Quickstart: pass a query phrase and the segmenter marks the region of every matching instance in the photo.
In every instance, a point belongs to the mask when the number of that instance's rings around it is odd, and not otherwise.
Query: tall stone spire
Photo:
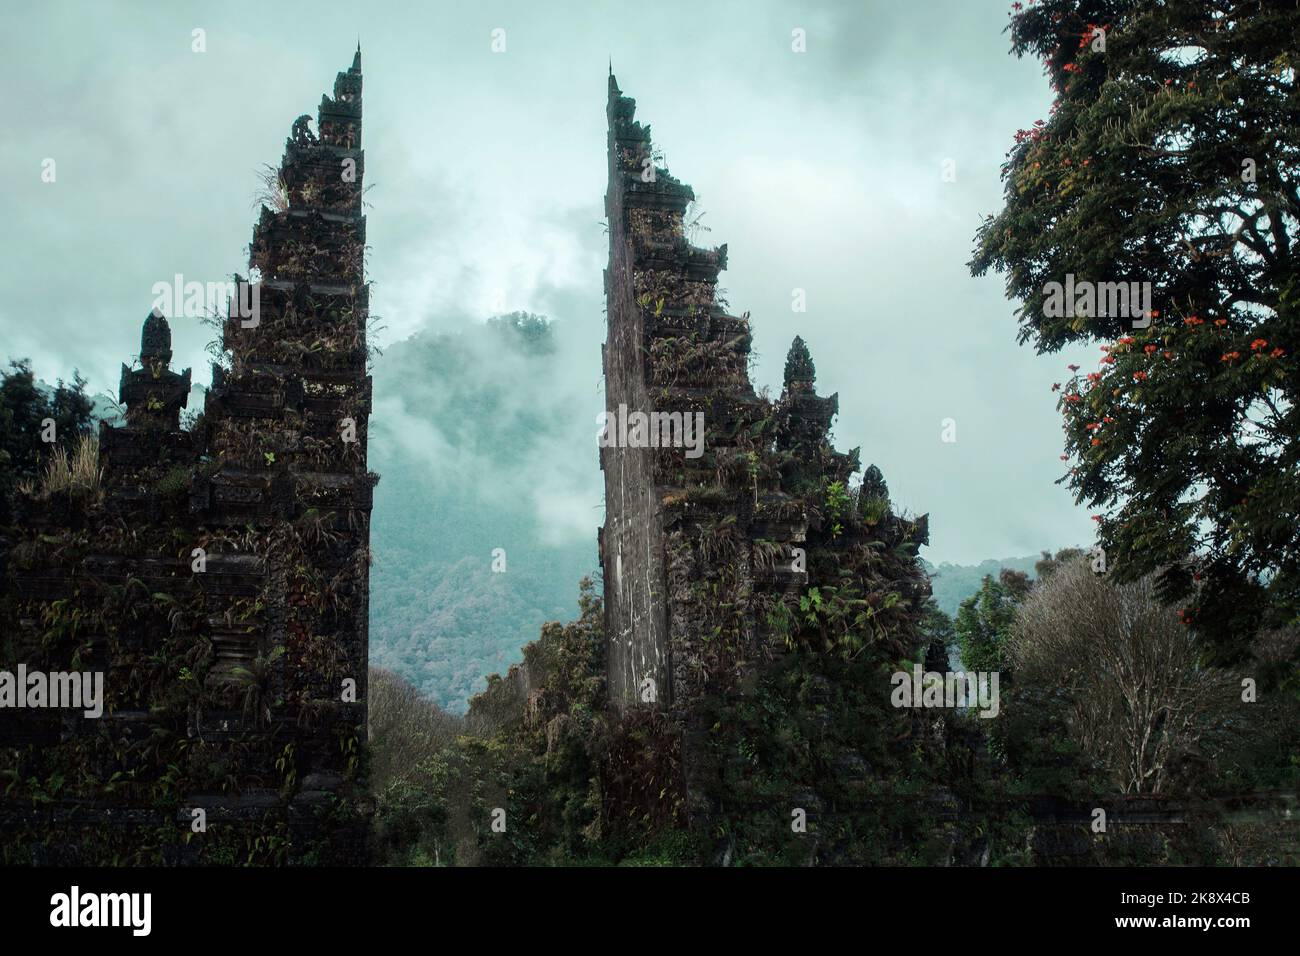
[[[94,721],[0,720],[0,750],[18,735],[31,744],[21,760],[38,781],[77,767],[121,769],[122,774],[92,773],[76,788],[64,788],[38,823],[29,795],[0,793],[0,828],[5,846],[57,851],[68,864],[101,865],[129,856],[158,865],[226,861],[233,846],[251,862],[355,862],[366,859],[364,751],[367,706],[369,521],[375,476],[366,470],[371,381],[367,371],[368,288],[364,276],[365,223],[362,212],[361,81],[359,52],[321,103],[315,135],[308,115],[295,122],[254,232],[248,268],[258,279],[235,285],[221,339],[230,362],[216,366],[200,424],[182,431],[177,420],[190,391],[190,371],[173,372],[171,328],[161,312],[150,312],[141,328],[139,361],[123,366],[119,395],[126,408],[126,425],[100,424],[101,479],[81,477],[86,494],[25,499],[35,535],[62,536],[67,546],[35,548],[32,566],[9,571],[0,552],[0,588],[11,584],[20,600],[0,602],[0,633],[27,641],[33,621],[54,609],[72,624],[65,639],[37,644],[52,668],[106,672],[103,714]],[[206,835],[190,831],[192,807],[205,807],[216,819]],[[0,640],[0,670],[9,670],[16,642]]]
[[[253,232],[249,268],[258,278],[251,316],[233,306],[222,333],[231,368],[215,367],[206,407],[209,454],[218,467],[197,476],[191,491],[190,509],[206,525],[257,528],[251,551],[238,555],[209,555],[209,560],[233,562],[241,594],[257,593],[260,613],[236,629],[221,628],[212,635],[216,661],[208,676],[219,691],[264,648],[283,646],[285,665],[272,718],[298,720],[311,713],[316,732],[336,738],[364,739],[367,682],[369,525],[375,476],[367,472],[367,442],[372,383],[367,370],[368,285],[363,271],[367,229],[361,203],[365,159],[361,148],[362,84],[359,47],[349,69],[336,74],[332,95],[322,96],[314,136],[306,116],[294,122],[276,178],[282,188],[274,208],[264,204]],[[335,756],[320,748],[316,770],[326,790],[341,786],[345,775]],[[315,533],[333,545],[307,547],[296,530],[306,514]],[[350,698],[340,703],[339,687],[351,681]]]
[[[683,448],[604,447],[600,455],[605,472],[607,520],[601,536],[606,588],[607,626],[610,634],[609,675],[611,698],[620,706],[644,699],[643,686],[654,685],[659,704],[692,697],[697,676],[683,666],[690,654],[685,646],[670,654],[673,628],[685,626],[685,616],[674,626],[662,541],[682,519],[674,502],[735,466],[734,436],[755,408],[756,399],[748,377],[749,328],[747,320],[729,315],[717,298],[716,281],[726,262],[726,247],[699,249],[686,239],[683,216],[695,192],[656,163],[649,128],[635,120],[635,101],[623,95],[612,71],[607,80],[609,265],[606,274],[608,333],[603,355],[608,413],[647,416],[664,412],[704,423],[699,453],[688,456]],[[724,491],[724,498],[747,494],[734,488]]]
[[[829,427],[838,409],[838,395],[817,396],[813,360],[802,338],[795,338],[787,358],[782,398],[776,404],[756,394],[748,372],[751,343],[749,312],[734,316],[716,290],[719,273],[726,267],[727,247],[696,248],[687,237],[685,214],[696,193],[657,163],[649,126],[636,121],[636,102],[623,94],[612,71],[607,80],[609,261],[605,274],[607,336],[603,351],[607,421],[642,418],[661,436],[664,421],[701,422],[702,440],[694,448],[670,442],[602,442],[606,519],[599,538],[604,584],[607,683],[610,700],[622,714],[653,706],[679,740],[687,817],[708,817],[719,796],[712,784],[722,777],[708,714],[722,701],[742,697],[774,658],[787,652],[799,623],[799,600],[807,587],[826,585],[834,592],[853,580],[865,596],[876,594],[876,555],[849,504],[849,479],[858,467],[858,452],[840,453],[829,442]],[[923,576],[911,566],[901,570],[899,590],[910,598],[923,590]],[[822,648],[826,634],[808,634],[800,639]]]

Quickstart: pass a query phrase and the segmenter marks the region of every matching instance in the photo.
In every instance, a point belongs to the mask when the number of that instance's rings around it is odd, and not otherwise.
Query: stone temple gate
[[[188,430],[179,426],[190,392],[190,370],[173,371],[170,324],[158,311],[145,318],[139,358],[122,369],[120,392],[126,424],[100,428],[98,479],[58,494],[38,487],[19,494],[11,536],[1,541],[0,670],[103,672],[105,714],[88,720],[79,711],[37,708],[7,712],[0,726],[0,814],[3,863],[143,863],[340,862],[364,858],[366,822],[361,754],[366,725],[369,518],[376,475],[367,471],[367,425],[372,390],[368,369],[360,49],[319,106],[315,133],[305,115],[294,124],[253,233],[247,277],[221,327],[221,354],[202,413]]]

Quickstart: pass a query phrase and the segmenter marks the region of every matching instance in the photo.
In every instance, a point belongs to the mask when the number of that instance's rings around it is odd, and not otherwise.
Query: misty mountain
[[[985,576],[996,577],[1001,569],[1005,568],[1027,573],[1032,579],[1035,565],[1042,557],[1041,553],[1022,557],[998,559],[987,559],[975,565],[961,565],[944,562],[937,565],[923,562],[931,578],[933,595],[940,609],[951,616],[956,614],[961,601],[978,591]]]
[[[472,322],[454,334],[420,334],[389,347],[374,361],[374,409],[370,426],[370,468],[380,474],[373,509],[370,631],[372,664],[399,672],[444,709],[463,714],[469,697],[485,687],[485,677],[521,660],[522,645],[537,638],[542,623],[576,617],[579,579],[597,571],[596,531],[601,519],[601,489],[595,441],[598,394],[582,395],[563,375],[565,347],[553,322],[518,312],[486,323]]]

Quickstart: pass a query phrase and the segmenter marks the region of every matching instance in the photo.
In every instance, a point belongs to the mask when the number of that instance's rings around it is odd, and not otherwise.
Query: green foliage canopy
[[[53,391],[37,383],[28,359],[11,360],[9,370],[0,372],[0,519],[7,520],[9,513],[9,501],[18,482],[37,477],[43,465],[44,454],[50,447],[42,440],[43,422],[51,418],[55,424],[56,444],[71,452],[78,437],[91,429],[93,404],[85,392],[86,380],[75,370],[72,382],[67,385],[60,379]]]
[[[1004,568],[997,579],[986,575],[979,591],[961,603],[955,619],[954,627],[963,662],[969,668],[976,671],[1001,671],[1007,669],[1006,647],[1018,607],[1028,594],[1030,587],[1029,577],[1023,573]]]
[[[1040,56],[1057,95],[1049,118],[1019,132],[1004,168],[1006,207],[981,226],[971,269],[977,276],[992,268],[1006,274],[1008,295],[1022,301],[1020,338],[1047,354],[1070,344],[1103,343],[1100,368],[1066,382],[1059,395],[1072,467],[1065,477],[1080,502],[1094,506],[1111,563],[1130,579],[1160,570],[1163,595],[1185,601],[1188,616],[1216,645],[1220,660],[1237,659],[1260,624],[1285,623],[1300,614],[1300,414],[1297,407],[1300,285],[1300,97],[1295,66],[1300,7],[1239,0],[1152,2],[1138,0],[1046,0],[1012,14],[1012,52]],[[1075,315],[1052,308],[1048,282],[1064,283],[1069,274],[1078,282],[1152,283],[1150,324],[1115,315]]]

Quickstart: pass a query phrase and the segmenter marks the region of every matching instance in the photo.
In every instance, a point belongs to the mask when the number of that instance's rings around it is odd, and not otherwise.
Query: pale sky
[[[278,162],[293,119],[315,108],[362,41],[371,300],[389,341],[521,308],[559,321],[574,402],[574,432],[593,447],[566,448],[549,507],[562,530],[588,539],[599,521],[594,419],[600,398],[606,78],[609,60],[674,175],[693,185],[705,214],[701,244],[729,243],[729,268],[721,277],[733,313],[751,312],[758,361],[754,384],[779,391],[784,354],[796,332],[810,344],[822,394],[839,391],[836,443],[881,466],[898,505],[931,515],[930,561],[972,562],[1091,541],[1092,523],[1060,485],[1062,435],[1051,387],[1080,353],[1040,357],[1016,343],[1014,318],[999,275],[973,280],[966,269],[979,219],[1001,205],[999,169],[1016,130],[1046,116],[1051,95],[1038,63],[1011,58],[1003,0],[805,2],[443,3],[40,3],[6,12],[8,48],[0,63],[5,102],[0,162],[8,223],[0,238],[0,357],[31,357],[38,375],[50,381],[80,368],[94,391],[115,391],[119,364],[133,357],[154,284],[174,276],[215,282],[246,266],[260,166]],[[173,322],[176,362],[208,382],[207,329],[183,318]],[[943,419],[956,419],[956,443],[941,442]],[[793,29],[806,30],[806,53],[791,52]],[[206,53],[191,52],[195,28],[206,30]],[[790,309],[795,288],[806,290],[807,312]],[[46,158],[57,161],[55,183],[40,181]],[[495,28],[505,30],[506,52],[491,51]],[[956,182],[942,181],[944,159],[955,160]]]

